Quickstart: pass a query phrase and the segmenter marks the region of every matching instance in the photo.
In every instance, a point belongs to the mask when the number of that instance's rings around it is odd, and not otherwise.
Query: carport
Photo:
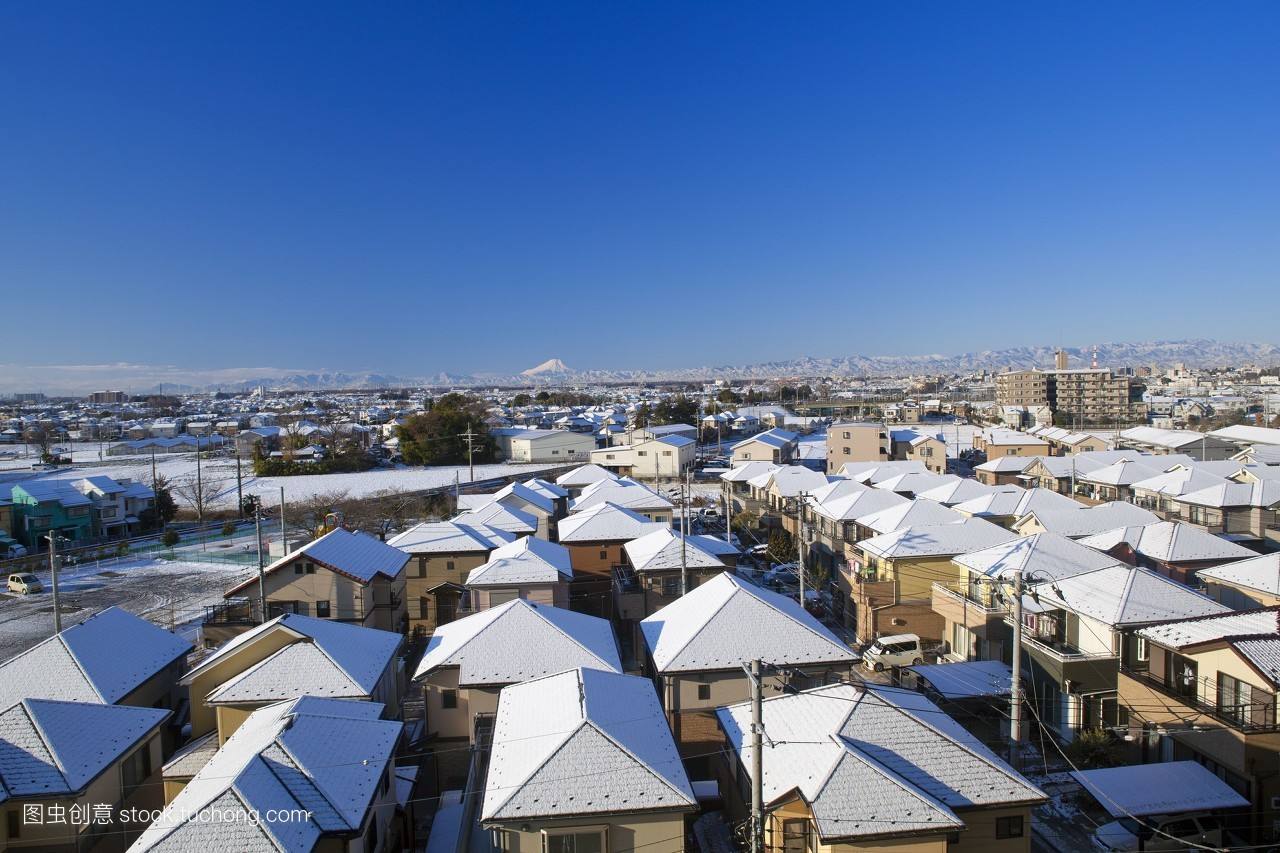
[[[1206,768],[1195,761],[1179,761],[1091,770],[1075,771],[1071,774],[1113,817],[1167,815],[1196,811],[1216,811],[1250,806],[1249,801]]]

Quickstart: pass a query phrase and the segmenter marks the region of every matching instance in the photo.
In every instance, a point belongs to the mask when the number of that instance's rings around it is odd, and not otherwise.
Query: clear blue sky
[[[953,352],[1017,345],[1192,337],[1275,342],[1280,275],[1280,3],[1249,3],[426,3],[8,3],[0,18],[0,268],[5,362],[127,361],[209,367],[247,364],[421,372],[520,369],[556,355],[575,367],[658,367],[750,362],[811,355]]]

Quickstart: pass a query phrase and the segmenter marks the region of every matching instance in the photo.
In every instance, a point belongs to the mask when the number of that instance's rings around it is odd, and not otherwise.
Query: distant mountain
[[[520,376],[532,377],[567,376],[572,374],[573,372],[565,363],[558,358],[551,358],[532,368],[521,371]]]
[[[246,391],[261,386],[271,390],[310,391],[435,386],[527,386],[534,384],[669,381],[700,381],[712,379],[777,379],[793,377],[840,377],[929,375],[1054,366],[1054,346],[1009,348],[952,355],[933,354],[898,356],[853,355],[831,358],[806,357],[769,362],[667,369],[575,370],[556,357],[516,374],[487,373],[459,374],[441,372],[413,377],[374,372],[313,371],[263,367],[198,369],[124,363],[104,365],[52,365],[36,366],[0,364],[0,394],[19,391],[41,391],[53,395],[79,395],[112,387],[135,393],[187,393],[201,391]],[[1105,367],[1169,366],[1179,362],[1191,367],[1221,367],[1251,364],[1261,366],[1280,366],[1280,346],[1264,343],[1232,343],[1197,338],[1193,340],[1098,344],[1098,363]],[[1066,347],[1072,367],[1087,366],[1093,358],[1093,347]]]

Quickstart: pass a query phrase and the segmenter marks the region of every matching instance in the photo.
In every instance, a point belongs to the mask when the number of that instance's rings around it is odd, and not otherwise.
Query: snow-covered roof
[[[1204,644],[1237,639],[1268,639],[1280,642],[1280,607],[1273,606],[1268,608],[1239,612],[1234,612],[1149,626],[1139,629],[1138,635],[1168,648],[1179,650]]]
[[[499,700],[481,814],[482,821],[517,820],[667,809],[695,811],[696,800],[651,681],[637,677],[582,667],[503,689]]]
[[[1140,460],[1122,460],[1105,467],[1091,471],[1077,474],[1077,480],[1084,482],[1114,486],[1128,486],[1134,483],[1148,480],[1161,474],[1163,470],[1159,465],[1146,464],[1146,459]]]
[[[977,806],[1034,804],[1046,797],[921,694],[894,688],[837,684],[765,699],[762,720],[768,734],[762,755],[764,802],[769,805],[797,792],[809,803],[822,841],[894,835],[915,831],[943,834],[966,826],[953,810]],[[750,702],[718,709],[717,714],[742,771],[749,779],[753,763],[750,730]]]
[[[1118,565],[1074,575],[1053,582],[1040,584],[1036,587],[1042,607],[1060,607],[1091,618],[1113,627],[1119,627],[1229,612],[1229,608],[1177,582],[1143,568]]]
[[[56,502],[66,507],[88,506],[91,502],[89,498],[74,486],[74,481],[61,479],[46,479],[36,478],[13,484],[12,489],[20,489],[37,502]]]
[[[114,704],[192,649],[190,642],[118,607],[110,607],[0,664],[0,711],[26,698]]]
[[[939,474],[927,472],[906,472],[875,482],[874,486],[879,489],[914,495],[951,484],[961,479],[955,475],[945,474]]]
[[[1123,543],[1127,545],[1136,553],[1163,562],[1188,562],[1208,560],[1236,560],[1249,558],[1257,553],[1195,526],[1171,521],[1159,521],[1151,524],[1121,527],[1079,539],[1081,544],[1106,552]]]
[[[1280,596],[1280,553],[1274,553],[1241,560],[1197,571],[1197,576],[1202,579],[1207,578],[1273,595]]]
[[[1211,771],[1196,761],[1182,760],[1087,770],[1072,771],[1071,775],[1114,817],[1147,816],[1247,807],[1250,802]]]
[[[1233,425],[1208,432],[1209,435],[1229,441],[1242,444],[1280,445],[1280,429],[1247,425]]]
[[[813,512],[834,521],[849,521],[887,509],[911,503],[910,499],[891,491],[876,489],[863,486],[863,491],[846,493],[839,497],[831,498],[819,503],[811,503]],[[844,480],[836,482],[854,483],[854,481]]]
[[[459,667],[459,686],[501,685],[519,682],[580,666],[622,671],[612,627],[606,619],[517,599],[437,627],[413,677],[421,678],[442,667]]]
[[[567,490],[556,483],[535,477],[525,481],[523,481],[523,485],[533,491],[543,495],[553,501],[562,498],[568,497],[569,493]]]
[[[935,501],[950,506],[970,500],[1004,492],[1020,495],[1026,490],[1014,485],[1004,485],[990,486],[980,483],[975,480],[957,478],[948,482],[916,493],[916,497]]]
[[[850,648],[792,599],[758,587],[725,572],[709,580],[642,621],[641,630],[657,670],[666,673],[729,669],[738,670],[743,662],[760,659],[768,663],[797,665],[854,661]]]
[[[902,461],[870,461],[845,463],[840,470],[840,475],[860,482],[872,484],[906,473],[916,472],[921,473],[928,473],[928,469],[921,460],[904,460]]]
[[[0,804],[9,798],[50,797],[79,792],[170,716],[170,710],[88,702],[25,698],[0,713]]]
[[[690,567],[724,567],[723,555],[737,555],[738,550],[731,544],[714,537],[701,535],[689,535],[684,538],[670,527],[663,525],[659,529],[626,543],[623,548],[632,567],[638,572],[643,572],[679,569],[683,565]]]
[[[486,526],[471,526],[452,521],[420,523],[388,540],[387,544],[411,554],[432,553],[465,553],[489,551],[513,540],[515,535],[497,528]]]
[[[548,514],[554,514],[556,509],[554,498],[548,495],[545,490],[532,488],[524,483],[512,482],[492,495],[494,501],[505,505],[516,504],[515,509],[523,509],[526,504]]]
[[[959,522],[908,526],[863,540],[857,546],[865,552],[886,559],[899,559],[909,557],[951,556],[987,548],[1017,538],[1015,533],[979,518],[966,518]]]
[[[569,551],[562,545],[531,536],[526,536],[495,549],[487,562],[471,571],[464,584],[469,587],[537,583],[554,583],[572,580],[573,574]]]
[[[749,461],[734,466],[729,470],[720,475],[720,479],[729,482],[747,482],[762,474],[774,471],[781,467],[771,462],[761,461]]]
[[[1120,432],[1120,437],[1125,440],[1136,443],[1165,448],[1181,448],[1196,445],[1204,439],[1207,434],[1188,430],[1174,430],[1143,426],[1127,429]]]
[[[294,614],[284,614],[229,640],[184,675],[182,681],[189,684],[194,677],[226,660],[234,653],[267,636],[285,633],[290,639],[290,644],[233,677],[214,692],[227,703],[257,702],[291,698],[311,692],[319,695],[370,696],[404,640],[399,634],[352,624]]]
[[[1230,480],[1199,467],[1189,467],[1177,466],[1172,469],[1146,479],[1133,482],[1131,487],[1136,491],[1149,492],[1169,496],[1176,496],[1216,486],[1229,484]]]
[[[935,502],[917,499],[884,508],[856,517],[856,523],[873,531],[878,534],[884,534],[910,526],[931,525],[962,522],[969,518],[952,509]]]
[[[1001,661],[989,660],[976,660],[934,664],[925,664],[907,667],[924,681],[941,697],[948,700],[955,700],[971,698],[1007,696],[1011,692],[1011,667]]]
[[[1031,519],[1037,521],[1045,530],[1073,538],[1079,538],[1122,526],[1151,524],[1160,520],[1154,513],[1125,501],[1113,501],[1076,509],[1033,510],[1015,522],[1015,528],[1020,528]]]
[[[1045,511],[1081,509],[1083,505],[1066,496],[1048,489],[1039,488],[1023,489],[1009,486],[1007,491],[1001,491],[978,497],[953,505],[953,509],[964,514],[982,517],[1005,517],[1020,518],[1030,512],[1038,510]]]
[[[498,502],[491,502],[481,507],[458,514],[451,520],[457,524],[472,527],[491,527],[513,534],[532,534],[538,530],[538,519],[530,513],[508,507]]]
[[[1044,458],[1039,456],[1004,456],[975,465],[975,470],[994,473],[1024,472],[1036,462]]]
[[[1266,479],[1259,482],[1249,483],[1233,483],[1215,486],[1182,495],[1178,500],[1183,503],[1217,508],[1246,506],[1268,508],[1280,503],[1280,480]]]
[[[762,473],[748,481],[752,487],[774,491],[781,498],[795,498],[802,492],[814,491],[827,485],[829,481],[826,475],[801,465],[787,465]]]
[[[594,464],[587,464],[567,472],[556,479],[556,485],[567,488],[576,488],[586,486],[602,480],[614,480],[618,478],[616,474],[601,466]]]
[[[1014,539],[985,549],[958,555],[953,558],[953,562],[973,572],[992,577],[1010,577],[1021,572],[1030,580],[1038,578],[1056,579],[1121,564],[1113,558],[1076,541],[1055,533],[1039,533]]]
[[[578,512],[573,513],[558,523],[558,538],[561,543],[623,541],[637,538],[655,530],[670,526],[662,523],[653,522],[644,516],[609,502],[602,502]]]
[[[621,478],[613,481],[603,480],[585,488],[577,499],[571,502],[569,509],[570,513],[577,513],[601,503],[607,502],[638,511],[671,509],[674,505],[671,501],[649,488],[627,478]]]
[[[362,583],[370,583],[378,574],[392,579],[401,572],[409,559],[409,555],[403,551],[364,533],[352,532],[340,527],[308,543],[272,564],[266,570],[269,574],[303,556]]]
[[[212,850],[235,850],[247,853],[305,853],[314,849],[322,835],[348,836],[359,832],[376,798],[402,728],[400,721],[379,719],[384,707],[378,703],[307,697],[264,707],[252,713],[129,849],[138,853],[150,850],[205,852]],[[200,816],[212,813],[225,816],[213,822]],[[278,820],[266,819],[277,810],[287,815]]]
[[[782,449],[795,442],[798,437],[795,433],[781,429],[775,428],[757,434],[737,443],[732,446],[732,450],[736,450],[741,447],[747,446],[753,443],[760,443],[771,448]]]

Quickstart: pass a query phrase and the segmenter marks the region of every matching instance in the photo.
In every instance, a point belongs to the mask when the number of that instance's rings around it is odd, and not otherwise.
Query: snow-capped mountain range
[[[1053,366],[1054,347],[1016,347],[951,355],[809,357],[771,362],[664,369],[576,370],[554,356],[531,368],[509,374],[491,373],[457,374],[443,372],[411,376],[372,372],[270,368],[231,368],[207,370],[123,363],[95,365],[0,365],[0,393],[40,390],[48,394],[76,395],[111,388],[137,393],[251,390],[260,386],[270,389],[307,391],[432,386],[521,386],[547,384],[807,377],[936,375]],[[1145,365],[1163,367],[1182,362],[1190,367],[1280,366],[1280,346],[1266,343],[1240,343],[1198,339],[1193,340],[1098,344],[1097,357],[1101,366],[1118,367]],[[1088,366],[1093,356],[1093,347],[1066,347],[1072,366]]]

